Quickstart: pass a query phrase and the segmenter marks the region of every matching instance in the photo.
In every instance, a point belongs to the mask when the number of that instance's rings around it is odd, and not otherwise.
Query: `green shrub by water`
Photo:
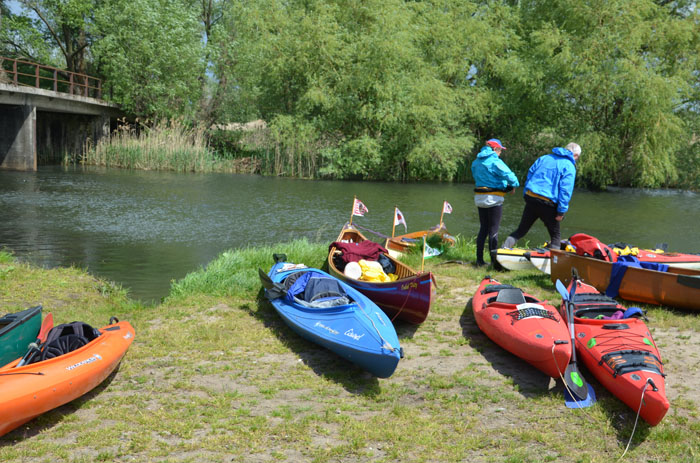
[[[260,281],[257,269],[261,268],[266,274],[273,265],[273,253],[286,254],[289,262],[302,263],[310,267],[321,268],[325,261],[328,250],[327,244],[309,243],[305,238],[288,243],[269,246],[231,250],[224,252],[204,268],[189,274],[172,286],[169,299],[175,299],[202,294],[208,294],[214,296],[229,296],[241,298],[252,298],[260,289]]]

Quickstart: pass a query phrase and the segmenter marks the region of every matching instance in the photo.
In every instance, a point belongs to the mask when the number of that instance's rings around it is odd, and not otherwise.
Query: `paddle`
[[[287,292],[286,288],[282,284],[274,282],[263,270],[259,268],[259,277],[263,286],[267,291],[267,295],[269,299],[275,299],[281,297],[286,296]]]
[[[556,280],[556,288],[564,300],[567,312],[567,320],[569,328],[571,340],[572,354],[564,374],[564,380],[568,389],[574,397],[577,407],[588,407],[594,403],[595,397],[592,389],[578,369],[576,357],[575,338],[573,318],[574,318],[573,303],[576,287],[576,281],[574,278],[570,294],[560,280]],[[567,400],[567,407],[569,405]]]
[[[23,357],[18,363],[16,367],[24,366],[30,359],[33,355],[39,351],[39,345],[45,341],[48,333],[53,327],[53,314],[49,312],[42,323],[38,336],[35,342],[29,344],[29,348],[27,352]]]

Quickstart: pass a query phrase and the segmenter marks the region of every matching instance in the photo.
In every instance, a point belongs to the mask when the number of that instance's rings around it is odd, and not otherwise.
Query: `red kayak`
[[[641,318],[643,315],[640,309],[634,308],[627,309],[619,304],[615,300],[601,294],[593,287],[579,280],[571,279],[577,284],[574,299],[574,325],[576,341],[577,356],[594,375],[600,383],[619,399],[636,412],[642,403],[640,416],[652,426],[657,425],[666,414],[670,406],[665,394],[665,381],[661,356],[648,328]],[[566,310],[562,302],[561,312],[566,318]]]
[[[519,288],[501,283],[486,276],[482,281],[472,300],[473,311],[478,326],[490,339],[503,348],[526,361],[551,377],[558,378],[564,373],[571,356],[571,348],[570,337],[567,325],[560,316],[555,307],[524,292]]]

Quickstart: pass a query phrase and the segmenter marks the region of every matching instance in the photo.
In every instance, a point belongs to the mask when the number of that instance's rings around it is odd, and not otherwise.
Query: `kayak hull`
[[[8,314],[0,318],[0,366],[6,365],[26,353],[30,343],[35,342],[41,327],[42,319],[42,306],[37,306],[19,312]]]
[[[571,356],[571,346],[569,332],[566,324],[553,306],[526,293],[522,293],[523,301],[519,303],[500,301],[502,289],[496,292],[499,287],[506,286],[488,277],[483,279],[472,301],[474,315],[478,326],[489,338],[501,347],[524,360],[547,375],[558,379],[565,371]]]
[[[496,258],[499,264],[508,270],[527,270],[532,268],[532,264],[527,255],[529,249],[517,248],[499,248],[497,251]]]
[[[274,308],[286,324],[300,336],[329,350],[361,367],[377,377],[386,378],[393,374],[402,355],[399,341],[393,325],[384,312],[377,307],[371,300],[358,291],[340,281],[340,285],[353,302],[349,304],[325,308],[310,308],[289,299],[285,296],[272,298],[268,297]],[[274,283],[282,283],[291,273],[313,271],[332,278],[332,276],[318,269],[309,268],[284,271],[285,264],[290,263],[280,261],[273,265],[268,275]]]
[[[120,322],[100,328],[101,335],[92,341],[78,349],[58,357],[32,364],[16,367],[20,358],[0,369],[0,435],[6,434],[37,416],[67,403],[87,393],[101,383],[114,371],[125,354],[135,335],[134,330],[128,322]]]
[[[663,419],[670,407],[665,391],[665,382],[661,355],[645,322],[641,318],[595,319],[596,316],[609,316],[618,311],[627,310],[613,299],[606,302],[595,288],[578,280],[574,301],[574,325],[577,357],[606,389],[635,412],[639,411],[641,417],[654,427]],[[585,296],[593,296],[598,299],[585,302]],[[566,318],[566,310],[562,302],[561,315]],[[630,366],[636,363],[638,367]]]

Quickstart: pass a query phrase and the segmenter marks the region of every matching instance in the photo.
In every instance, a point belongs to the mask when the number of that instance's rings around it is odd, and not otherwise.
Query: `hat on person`
[[[486,141],[486,145],[492,147],[490,148],[495,148],[506,149],[501,143],[501,141],[497,139],[490,139]]]

